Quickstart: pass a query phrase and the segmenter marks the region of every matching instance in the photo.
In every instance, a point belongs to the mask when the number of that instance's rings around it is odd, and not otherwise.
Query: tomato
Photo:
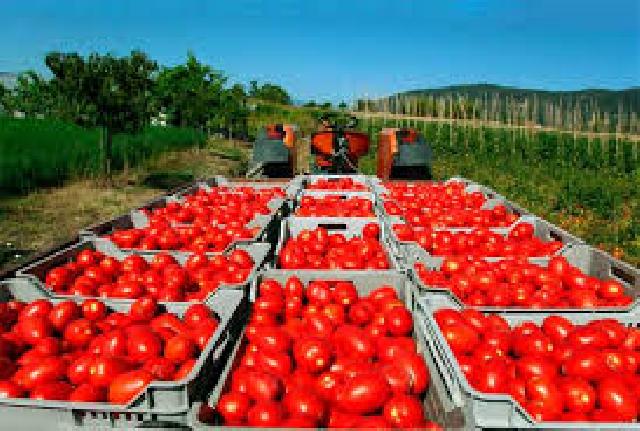
[[[477,389],[482,392],[489,393],[507,393],[509,378],[507,367],[504,361],[499,359],[494,359],[479,366],[474,370],[475,372],[471,377],[470,383]]]
[[[601,408],[606,411],[614,412],[624,421],[631,421],[636,419],[638,415],[638,399],[636,395],[629,386],[618,378],[612,377],[607,377],[599,382],[597,391],[598,397],[598,403]]]
[[[167,340],[164,349],[164,357],[178,363],[184,362],[196,356],[197,352],[196,344],[191,339],[181,335],[177,335]]]
[[[279,403],[272,401],[258,401],[247,411],[247,422],[249,426],[260,427],[278,427],[281,423],[283,418],[283,414],[281,406]]]
[[[186,311],[183,318],[183,322],[192,328],[196,328],[203,322],[214,320],[216,317],[210,308],[203,304],[192,304]]]
[[[592,385],[586,380],[579,378],[566,378],[560,382],[560,389],[562,393],[564,401],[564,404],[569,411],[577,413],[587,414],[594,410],[596,403],[596,392]]]
[[[539,356],[523,356],[516,362],[516,370],[519,377],[523,379],[530,379],[534,377],[546,377],[553,378],[557,376],[557,365],[545,357]]]
[[[403,351],[397,354],[392,361],[393,364],[405,371],[409,378],[411,393],[417,395],[424,393],[429,385],[430,381],[430,376],[429,371],[422,357],[416,353]]]
[[[0,399],[13,398],[22,398],[25,394],[25,390],[18,385],[8,380],[2,380],[0,383]]]
[[[75,302],[71,301],[64,301],[57,304],[53,307],[49,313],[49,319],[52,325],[56,330],[61,331],[68,323],[77,318],[80,317],[80,308]]]
[[[146,326],[142,326],[140,327],[128,327],[127,350],[127,356],[134,361],[143,362],[151,358],[161,355],[162,345],[160,338]]]
[[[267,373],[255,371],[248,373],[247,390],[247,394],[253,401],[266,400],[276,400],[283,390],[282,385],[279,379]]]
[[[321,306],[326,305],[330,303],[332,299],[332,293],[328,283],[324,281],[312,281],[307,285],[306,295],[309,303]]]
[[[88,384],[82,384],[74,389],[69,396],[69,401],[78,402],[101,402],[106,401],[106,389],[102,387],[98,387]]]
[[[358,293],[356,287],[350,282],[337,282],[334,287],[333,291],[331,293],[332,299],[337,303],[344,306],[350,306],[356,303],[358,297]]]
[[[383,377],[377,374],[369,373],[363,373],[346,380],[346,382],[338,387],[336,391],[335,401],[337,406],[343,411],[348,413],[361,414],[372,413],[382,407],[390,396],[390,389]]]
[[[472,352],[478,343],[479,339],[477,333],[468,325],[459,321],[458,323],[441,325],[440,329],[445,339],[455,354],[462,354]]]
[[[124,330],[120,329],[115,329],[105,334],[104,334],[102,339],[100,353],[106,356],[115,357],[127,356],[127,336]]]
[[[59,380],[65,377],[67,369],[67,365],[65,361],[60,358],[50,357],[43,357],[38,361],[25,366],[19,369],[13,377],[13,381],[23,387],[31,389],[39,385]]]
[[[336,388],[343,383],[343,377],[334,371],[326,371],[318,376],[315,382],[314,387],[315,391],[320,397],[326,401],[334,400],[335,396]]]
[[[309,392],[308,388],[291,391],[283,397],[282,404],[285,412],[292,417],[299,417],[301,416],[310,418],[316,423],[320,423],[320,422],[324,416],[325,409],[324,404],[317,396]]]
[[[96,321],[104,318],[107,313],[107,309],[106,305],[98,300],[92,299],[86,299],[82,304],[82,314],[84,318],[92,321]]]
[[[328,342],[324,340],[316,338],[303,338],[295,342],[293,352],[296,364],[298,367],[311,373],[320,373],[329,367],[332,356],[332,349]]]
[[[223,419],[225,424],[229,426],[238,426],[243,424],[246,419],[248,411],[250,407],[250,398],[245,394],[237,392],[231,392],[222,395],[219,400],[216,409]]]
[[[284,292],[286,296],[302,297],[304,294],[304,286],[299,278],[295,277],[290,277],[285,284]]]
[[[380,228],[378,224],[374,223],[367,223],[363,228],[363,237],[366,238],[378,239],[380,235]]]
[[[596,349],[581,349],[575,351],[572,356],[565,360],[561,365],[564,374],[570,376],[583,378],[589,380],[596,379],[604,374],[605,368],[603,357]]]
[[[117,375],[110,383],[108,391],[108,400],[113,403],[120,404],[126,404],[129,402],[150,384],[154,376],[149,372],[145,370],[134,370]]]
[[[375,347],[373,342],[369,336],[361,329],[355,326],[345,325],[338,328],[333,335],[333,342],[335,347],[336,355],[339,357],[351,358],[365,361],[371,359],[375,352]]]
[[[291,373],[292,367],[292,362],[289,354],[275,351],[258,351],[256,355],[256,367],[259,369],[284,379]]]
[[[292,343],[291,339],[284,330],[279,327],[273,326],[262,326],[257,328],[256,332],[253,336],[249,338],[251,342],[256,344],[260,349],[266,351],[285,352],[289,350]]]
[[[268,313],[272,314],[277,315],[283,312],[285,304],[283,299],[280,295],[270,294],[268,295],[262,295],[255,301],[253,306],[255,310],[259,310]]]
[[[73,390],[72,386],[66,382],[58,381],[52,381],[50,382],[40,384],[32,389],[30,393],[30,398],[38,400],[59,400],[63,401],[68,399]]]
[[[415,397],[401,394],[396,394],[385,403],[384,408],[384,417],[386,421],[394,427],[401,428],[419,428],[425,423],[422,405]]]
[[[35,314],[20,319],[16,327],[22,339],[27,343],[32,345],[38,342],[42,339],[51,336],[53,329],[47,317],[43,317]]]
[[[91,377],[91,367],[95,358],[91,355],[86,354],[82,355],[70,364],[66,372],[66,375],[70,382],[75,385],[79,385],[84,383],[88,383]]]
[[[385,325],[389,333],[393,336],[405,336],[410,334],[413,329],[413,319],[411,313],[405,308],[395,308],[387,311],[385,314]]]
[[[413,339],[406,337],[380,337],[376,339],[376,355],[380,361],[391,361],[399,354],[403,352],[412,353],[416,353],[416,346]]]
[[[148,297],[140,298],[133,302],[130,308],[129,314],[133,321],[143,322],[147,322],[151,320],[156,314],[158,305],[156,300],[152,298]]]
[[[127,364],[122,359],[118,358],[119,359],[104,357],[99,357],[90,362],[89,369],[89,381],[93,386],[102,387],[108,387],[114,377],[115,376],[127,370]]]
[[[77,319],[69,323],[64,330],[64,340],[73,346],[79,348],[87,346],[91,341],[93,337],[97,334],[97,329],[91,321],[87,319],[81,318],[82,319]]]
[[[560,342],[566,340],[569,334],[574,329],[574,325],[567,319],[563,317],[559,316],[549,316],[544,319],[543,323],[542,328],[545,334],[549,337],[555,342]]]

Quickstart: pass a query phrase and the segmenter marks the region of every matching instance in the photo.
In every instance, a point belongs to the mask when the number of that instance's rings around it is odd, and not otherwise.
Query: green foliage
[[[0,118],[0,194],[25,193],[38,187],[59,185],[67,179],[99,177],[101,170],[102,156],[103,149],[100,144],[100,129],[85,129],[73,124],[58,120],[18,119]],[[112,161],[114,169],[122,169],[125,165],[131,167],[136,165],[149,158],[167,151],[176,150],[204,144],[206,136],[192,129],[148,127],[138,134],[115,134],[113,142],[113,154]]]
[[[141,52],[134,51],[127,57],[115,57],[110,54],[100,55],[95,53],[84,58],[75,53],[49,53],[44,60],[54,76],[50,83],[59,96],[59,117],[87,127],[104,127],[109,133],[136,132],[149,123],[151,112],[151,98],[153,86],[153,74],[157,69],[157,64]]]
[[[291,105],[291,98],[285,89],[280,86],[270,83],[265,83],[261,86],[254,80],[250,81],[249,90],[249,96],[256,99],[266,102],[269,102],[284,105]]]

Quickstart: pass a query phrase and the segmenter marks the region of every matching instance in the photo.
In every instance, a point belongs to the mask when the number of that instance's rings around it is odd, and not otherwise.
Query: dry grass
[[[246,165],[247,149],[237,144],[224,141],[211,141],[205,148],[166,153],[136,169],[121,173],[113,178],[111,185],[105,185],[103,181],[85,180],[73,182],[61,187],[40,190],[25,196],[0,198],[0,270],[3,266],[2,250],[13,249],[25,251],[22,260],[37,252],[51,247],[73,237],[79,229],[126,212],[167,191],[152,181],[154,177],[204,178],[216,175],[239,176]],[[4,268],[16,262],[5,262]]]

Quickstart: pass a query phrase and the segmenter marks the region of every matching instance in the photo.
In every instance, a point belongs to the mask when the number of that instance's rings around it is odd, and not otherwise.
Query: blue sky
[[[232,80],[246,82],[252,78],[280,83],[289,89],[296,99],[339,100],[365,95],[378,96],[401,90],[465,83],[485,82],[544,89],[621,88],[640,85],[640,0],[415,0],[208,0],[0,0],[0,71],[45,70],[42,59],[47,51],[111,52],[124,54],[135,48],[144,50],[162,64],[174,64],[184,60],[187,50],[192,50],[198,58],[226,72]]]

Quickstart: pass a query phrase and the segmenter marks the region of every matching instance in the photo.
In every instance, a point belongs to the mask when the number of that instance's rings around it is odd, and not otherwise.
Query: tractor
[[[427,180],[432,178],[431,167],[432,157],[431,148],[420,133],[414,129],[408,128],[385,128],[380,131],[379,136],[377,154],[377,176],[382,179],[425,179]]]
[[[338,120],[330,121],[328,117],[322,117],[320,130],[311,136],[311,152],[315,157],[312,172],[318,174],[349,174],[356,173],[358,168],[358,160],[369,151],[369,136],[364,133],[354,131],[358,121],[353,117],[343,121]]]
[[[298,130],[296,125],[290,124],[271,124],[259,131],[253,148],[252,164],[247,176],[253,176],[257,174],[268,177],[285,178],[293,177],[295,170],[295,147]]]

